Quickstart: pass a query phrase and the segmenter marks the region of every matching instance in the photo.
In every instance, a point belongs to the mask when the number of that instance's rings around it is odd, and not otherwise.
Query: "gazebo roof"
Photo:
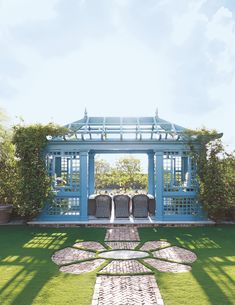
[[[154,141],[159,140],[172,141],[184,141],[186,128],[183,127],[165,120],[159,117],[157,111],[155,116],[149,117],[89,117],[86,111],[85,112],[84,117],[81,119],[66,125],[64,127],[68,128],[69,132],[64,139],[68,140],[83,141],[123,141],[127,140],[138,141]],[[59,138],[53,138],[53,140],[59,140]]]

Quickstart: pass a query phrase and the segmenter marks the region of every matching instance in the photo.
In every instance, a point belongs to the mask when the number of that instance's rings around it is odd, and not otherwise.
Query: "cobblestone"
[[[158,258],[167,259],[165,260],[181,263],[193,263],[197,258],[197,256],[192,252],[188,250],[175,246],[174,246],[164,249],[163,249],[153,252],[153,256],[157,258]]]
[[[137,228],[133,227],[114,227],[116,228],[109,229],[107,230],[105,238],[105,241],[138,241],[140,240]]]
[[[74,261],[84,260],[86,259],[95,257],[95,253],[94,253],[87,251],[76,249],[68,247],[58,251],[56,251],[52,257],[52,261],[58,265],[61,265],[76,262]]]
[[[75,264],[72,264],[67,266],[63,266],[59,269],[61,272],[75,274],[79,274],[92,271],[94,270],[105,262],[105,260],[103,259],[95,259],[95,260],[83,262]]]
[[[120,274],[127,274],[148,273],[152,271],[140,263],[136,260],[129,260],[125,261],[121,260],[115,260],[117,261],[113,261],[103,268],[100,272],[101,273]]]
[[[76,247],[84,249],[88,249],[96,251],[102,251],[106,250],[103,245],[98,242],[90,241],[85,241],[83,242],[79,242],[74,244],[73,247]]]
[[[120,249],[127,249],[125,250],[131,249],[133,250],[134,249],[138,246],[139,242],[106,242],[106,245],[110,247],[115,250]]]
[[[146,241],[140,249],[141,250],[147,251],[152,250],[163,248],[172,245],[169,242],[165,241],[148,241],[147,243]]]
[[[170,272],[175,273],[184,272],[188,272],[192,270],[191,266],[180,264],[178,263],[168,262],[156,259],[146,259],[143,261],[147,263],[151,266],[161,272]]]
[[[154,276],[150,275],[140,276],[106,276],[102,275],[97,277],[93,298],[92,305],[164,305],[161,295]]]

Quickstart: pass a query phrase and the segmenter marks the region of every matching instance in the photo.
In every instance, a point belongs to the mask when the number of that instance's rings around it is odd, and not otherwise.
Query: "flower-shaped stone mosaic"
[[[151,269],[155,269],[161,272],[187,272],[191,270],[191,264],[198,258],[192,251],[176,246],[172,246],[169,242],[160,240],[161,241],[147,241],[139,248],[139,243],[140,242],[122,241],[107,242],[103,245],[96,241],[77,242],[71,247],[56,251],[52,257],[53,262],[60,266],[60,271],[62,272],[76,274],[93,271],[99,267],[100,267],[99,274],[116,274],[120,275],[133,274],[152,273]]]

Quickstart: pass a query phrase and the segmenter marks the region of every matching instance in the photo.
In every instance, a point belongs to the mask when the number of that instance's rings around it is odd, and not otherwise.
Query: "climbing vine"
[[[189,146],[191,150],[192,156],[196,162],[197,166],[197,171],[199,186],[199,199],[207,211],[209,216],[216,221],[222,220],[226,212],[235,202],[235,157],[233,153],[227,153],[222,143],[221,138],[222,134],[218,134],[215,130],[200,129],[202,130],[190,131],[188,132]]]
[[[43,204],[47,199],[49,195],[51,187],[51,182],[47,172],[45,161],[43,157],[43,152],[48,142],[47,137],[52,136],[64,135],[68,131],[64,128],[51,123],[46,125],[37,124],[29,126],[18,125],[14,127],[13,142],[15,146],[17,161],[17,168],[18,180],[16,181],[18,190],[17,199],[15,205],[18,212],[21,215],[29,218],[35,216],[43,206]]]
[[[5,204],[5,205],[14,203],[17,193],[15,181],[17,180],[16,162],[15,157],[15,148],[12,142],[12,134],[10,130],[5,128],[0,122],[0,205]]]

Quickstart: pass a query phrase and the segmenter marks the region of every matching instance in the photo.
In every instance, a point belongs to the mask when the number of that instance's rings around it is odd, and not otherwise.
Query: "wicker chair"
[[[149,214],[151,215],[155,215],[155,211],[156,207],[155,199],[153,195],[148,194],[147,196],[149,197]]]
[[[96,208],[96,212],[95,216],[98,218],[110,218],[111,216],[112,198],[108,195],[98,195],[97,197],[96,195],[95,202]]]
[[[96,212],[96,204],[95,199],[97,195],[93,194],[89,196],[88,203],[88,215],[91,216],[95,216]]]
[[[113,196],[115,197],[113,198],[114,202],[115,216],[117,218],[128,218],[130,215],[130,197],[127,195],[120,194],[120,195]]]
[[[132,197],[132,212],[134,217],[139,218],[144,218],[148,217],[149,202],[149,198],[147,195],[143,194],[137,194]]]

